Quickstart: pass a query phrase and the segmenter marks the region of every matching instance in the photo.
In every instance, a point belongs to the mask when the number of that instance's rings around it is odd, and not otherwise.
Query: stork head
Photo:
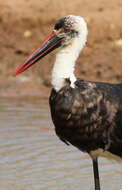
[[[69,15],[67,16],[66,16],[58,20],[54,27],[54,31],[58,37],[62,39],[61,46],[62,47],[67,46],[71,44],[72,44],[72,43],[74,39],[78,39],[78,41],[80,37],[81,42],[83,39],[84,43],[86,42],[87,34],[87,26],[85,20],[81,17],[79,16]]]
[[[76,43],[81,49],[85,44],[87,36],[87,26],[85,20],[81,17],[80,16],[68,15],[58,20],[55,25],[54,28],[53,32],[43,41],[40,45],[31,55],[27,57],[23,64],[15,71],[13,75],[15,76],[23,72],[38,61],[40,59],[45,56],[52,51],[57,48],[64,48],[73,44],[74,40],[75,40]]]

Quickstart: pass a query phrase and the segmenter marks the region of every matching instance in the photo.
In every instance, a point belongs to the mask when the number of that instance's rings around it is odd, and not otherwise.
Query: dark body
[[[71,144],[75,146],[79,149],[90,154],[91,151],[101,148],[110,152],[122,158],[122,84],[114,84],[95,82],[91,82],[79,79],[75,83],[75,88],[71,88],[69,83],[59,91],[57,93],[53,88],[49,99],[50,106],[52,119],[55,126],[56,133],[62,141],[63,141],[67,144]]]

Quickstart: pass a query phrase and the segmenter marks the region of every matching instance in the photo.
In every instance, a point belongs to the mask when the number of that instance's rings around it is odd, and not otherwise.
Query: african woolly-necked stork
[[[71,144],[75,146],[80,150],[89,154],[92,159],[93,163],[93,167],[95,184],[95,190],[100,190],[99,174],[98,169],[98,157],[100,156],[113,158],[122,161],[122,84],[114,84],[88,81],[76,78],[74,72],[75,64],[80,52],[83,48],[86,42],[87,38],[87,27],[86,23],[82,17],[73,15],[69,15],[64,17],[57,21],[53,31],[29,57],[25,61],[17,70],[14,74],[15,76],[26,70],[40,59],[55,49],[59,47],[52,73],[52,83],[53,89],[52,89],[49,101],[50,105],[52,119],[55,126],[55,130],[60,139],[68,145]]]

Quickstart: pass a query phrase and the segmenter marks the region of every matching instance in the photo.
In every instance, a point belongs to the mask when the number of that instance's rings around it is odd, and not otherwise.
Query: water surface
[[[90,190],[94,189],[91,161],[88,155],[82,153],[78,150],[71,146],[67,146],[56,137],[53,126],[51,120],[49,111],[48,102],[46,99],[41,99],[37,97],[13,98],[5,98],[1,97],[0,100],[0,190],[70,190]],[[122,165],[115,162],[109,161],[103,158],[99,159],[100,166],[100,170],[101,182],[102,190],[122,190]]]

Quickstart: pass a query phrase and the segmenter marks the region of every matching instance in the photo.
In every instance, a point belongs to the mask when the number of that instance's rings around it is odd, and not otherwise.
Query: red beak
[[[13,74],[13,76],[15,76],[23,72],[34,64],[40,59],[42,58],[55,49],[59,47],[60,47],[61,43],[61,38],[57,37],[55,33],[53,31],[40,45],[31,55],[27,57],[23,64],[21,65],[20,66]]]

